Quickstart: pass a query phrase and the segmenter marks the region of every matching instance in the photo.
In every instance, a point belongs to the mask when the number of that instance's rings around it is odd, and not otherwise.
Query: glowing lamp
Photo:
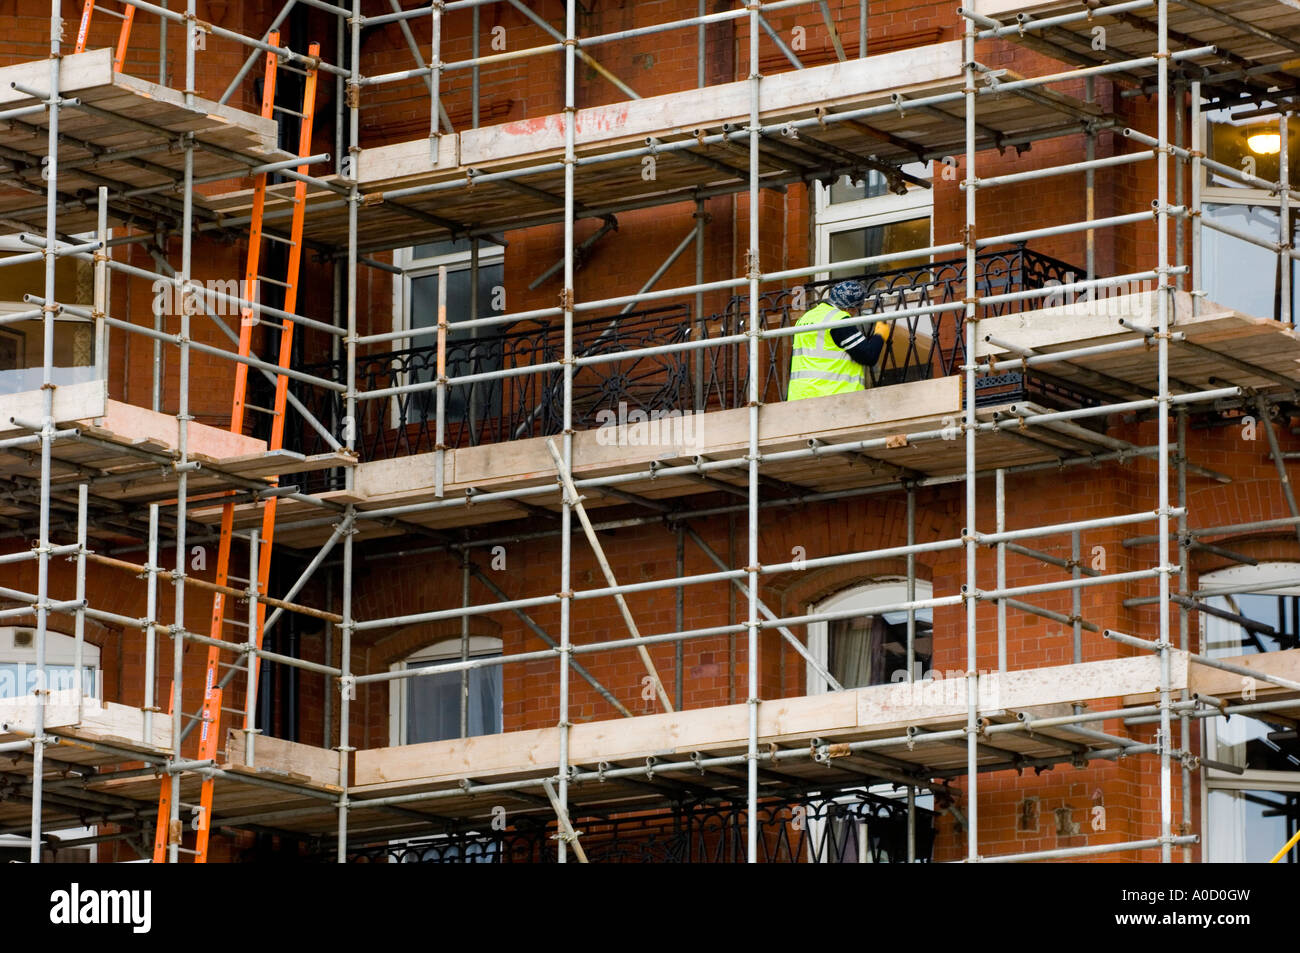
[[[1247,136],[1247,145],[1252,152],[1258,155],[1277,155],[1280,150],[1280,134],[1276,132],[1258,132]]]

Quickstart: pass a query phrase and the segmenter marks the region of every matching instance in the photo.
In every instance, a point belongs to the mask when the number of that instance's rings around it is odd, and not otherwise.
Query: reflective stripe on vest
[[[794,337],[788,400],[795,400],[858,391],[866,388],[865,369],[833,342],[830,328],[797,333]],[[806,312],[797,322],[796,327],[819,324],[848,317],[848,313],[824,302]]]

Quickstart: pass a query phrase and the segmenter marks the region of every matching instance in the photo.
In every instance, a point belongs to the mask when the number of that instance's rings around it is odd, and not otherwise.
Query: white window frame
[[[829,266],[829,247],[832,235],[841,232],[873,227],[924,217],[929,221],[929,246],[934,245],[934,188],[911,187],[904,195],[889,194],[834,204],[830,200],[830,188],[817,182],[815,192],[816,225],[815,232],[815,252],[817,265]],[[816,274],[817,281],[826,280],[832,276],[829,270]]]
[[[1202,165],[1201,172],[1201,207],[1216,205],[1256,206],[1276,211],[1280,209],[1280,198],[1277,194],[1247,186],[1211,185],[1212,171]],[[1221,110],[1202,110],[1200,135],[1208,156],[1211,124],[1209,113]],[[1215,240],[1242,241],[1231,236],[1215,233]],[[1203,288],[1206,283],[1200,274],[1192,278],[1198,287]],[[1300,228],[1300,222],[1293,213],[1291,220],[1293,232]],[[1209,270],[1209,264],[1203,255],[1201,265],[1203,270]],[[1292,189],[1300,188],[1300,183],[1291,182]],[[1265,254],[1267,250],[1252,246]]]
[[[894,605],[907,601],[907,579],[887,577],[869,581],[837,593],[816,604],[811,611],[816,612],[850,609],[860,609],[864,615],[881,606]],[[825,668],[829,665],[829,623],[823,620],[807,623],[808,648],[811,655]],[[806,691],[808,695],[826,694],[829,690],[828,683],[809,666],[807,670]],[[933,589],[930,582],[918,579],[915,583],[915,601],[931,598]]]
[[[1244,594],[1300,596],[1300,562],[1270,562],[1252,566],[1236,566],[1200,575],[1199,583],[1202,593],[1208,596]],[[1284,772],[1248,769],[1239,775],[1205,766],[1201,772],[1201,830],[1206,833],[1202,861],[1207,863],[1211,852],[1210,793],[1216,791],[1266,790],[1300,792],[1300,772]],[[1214,740],[1212,719],[1200,719],[1201,747],[1208,759],[1217,760],[1217,749]],[[1208,648],[1205,643],[1207,618],[1201,614],[1199,633],[1202,647]]]
[[[472,251],[468,249],[435,256],[415,258],[415,245],[394,249],[394,266],[403,269],[402,274],[394,276],[393,291],[392,332],[407,331],[411,329],[409,306],[411,300],[410,281],[436,274],[441,266],[449,272],[468,270],[472,267]],[[480,241],[478,252],[478,267],[504,265],[504,246],[490,241]],[[436,336],[427,334],[414,338],[405,337],[392,341],[394,350],[404,350],[413,346],[431,345],[436,343]],[[390,427],[400,426],[398,399],[396,395],[390,399]],[[396,385],[403,386],[407,383],[407,375],[403,374]],[[480,302],[481,317],[487,315],[483,309],[484,303]]]
[[[395,746],[406,745],[407,687],[412,678],[400,678],[390,681],[389,714],[389,744]],[[439,641],[390,665],[390,671],[406,670],[411,662],[452,661],[461,659],[461,638],[455,637]],[[468,654],[470,658],[503,654],[503,642],[500,638],[485,636],[470,636]],[[504,706],[504,691],[501,701]]]
[[[1280,197],[1276,194],[1264,190],[1246,186],[1211,185],[1212,171],[1202,165],[1201,199],[1203,205],[1212,204],[1226,204],[1257,205],[1275,208],[1280,208]],[[1221,110],[1202,110],[1201,121],[1201,141],[1205,146],[1208,156],[1211,123],[1209,113]],[[1291,182],[1292,189],[1300,187],[1300,183]]]

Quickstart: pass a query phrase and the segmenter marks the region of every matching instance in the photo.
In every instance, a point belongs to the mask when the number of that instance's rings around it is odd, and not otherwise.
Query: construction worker
[[[881,331],[888,334],[888,324],[878,323],[873,326],[848,325],[798,333],[794,337],[788,399],[795,400],[864,390],[868,385],[867,371],[880,357],[885,341]],[[865,290],[857,280],[845,280],[833,286],[826,301],[819,303],[799,318],[796,327],[841,321],[863,305]]]

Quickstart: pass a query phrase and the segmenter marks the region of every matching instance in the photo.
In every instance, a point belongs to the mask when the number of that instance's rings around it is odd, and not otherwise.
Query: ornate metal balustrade
[[[881,361],[870,372],[873,387],[957,374],[965,358],[963,310],[955,309],[926,315],[913,315],[891,322]],[[886,316],[893,311],[958,303],[966,296],[966,263],[964,258],[856,275],[868,293],[861,313]],[[1032,251],[1019,244],[1007,251],[982,253],[976,256],[976,291],[981,298],[1046,287],[1073,281],[1080,271],[1065,262]],[[705,348],[707,367],[699,407],[710,409],[744,406],[749,384],[746,349],[743,345],[726,348]],[[832,285],[851,276],[842,276],[764,292],[760,296],[761,320],[766,329],[792,326],[806,310],[824,298]],[[759,399],[765,403],[785,399],[793,338],[788,336],[764,341],[760,353]],[[716,338],[746,332],[751,307],[748,294],[734,296],[723,313],[703,322],[707,334]],[[989,317],[1042,306],[1040,300],[1001,302],[980,306],[980,317]]]
[[[750,308],[749,295],[737,295],[719,312],[701,319],[685,304],[586,319],[574,324],[574,351],[580,356],[618,353],[694,339],[719,339],[719,345],[665,354],[641,355],[578,367],[574,380],[573,427],[583,429],[655,413],[732,409],[748,401],[748,350],[745,342],[723,340],[746,332]],[[529,327],[476,335],[453,333],[447,347],[447,374],[454,377],[549,364],[546,370],[447,387],[445,444],[450,448],[559,433],[562,427],[562,374],[556,365],[563,356],[562,326],[529,322]],[[901,318],[891,324],[882,361],[870,372],[875,386],[956,374],[965,359],[961,309]],[[436,394],[430,387],[382,400],[361,401],[356,429],[358,453],[363,460],[426,452],[436,448]],[[966,264],[963,258],[859,275],[869,295],[862,311],[887,317],[892,310],[958,303],[966,294]],[[1077,272],[1071,265],[1019,246],[976,256],[976,285],[980,296],[995,296],[1069,282]],[[359,356],[356,384],[362,392],[435,381],[436,346],[427,343],[401,350]],[[788,327],[825,295],[837,278],[763,292],[759,301],[764,328]],[[760,342],[760,400],[770,402],[784,400],[793,338],[786,336]],[[343,414],[340,396],[299,387],[299,396],[321,421],[338,429]],[[981,307],[981,317],[1041,306],[1040,302],[1001,302]],[[296,450],[311,453],[326,449],[316,434],[301,426]],[[317,376],[343,381],[341,361],[304,368]],[[1019,387],[1023,382],[1017,377],[990,383]]]
[[[838,794],[766,801],[760,804],[760,857],[767,863],[814,863],[905,862],[907,854],[907,811],[905,802],[858,790]],[[593,863],[742,863],[746,857],[747,818],[744,804],[710,805],[685,802],[668,811],[610,819],[575,817],[585,852]],[[532,821],[507,831],[488,833],[459,833],[358,850],[348,858],[354,863],[545,863],[556,861],[555,824]],[[928,862],[933,849],[935,812],[916,808],[916,859]]]

